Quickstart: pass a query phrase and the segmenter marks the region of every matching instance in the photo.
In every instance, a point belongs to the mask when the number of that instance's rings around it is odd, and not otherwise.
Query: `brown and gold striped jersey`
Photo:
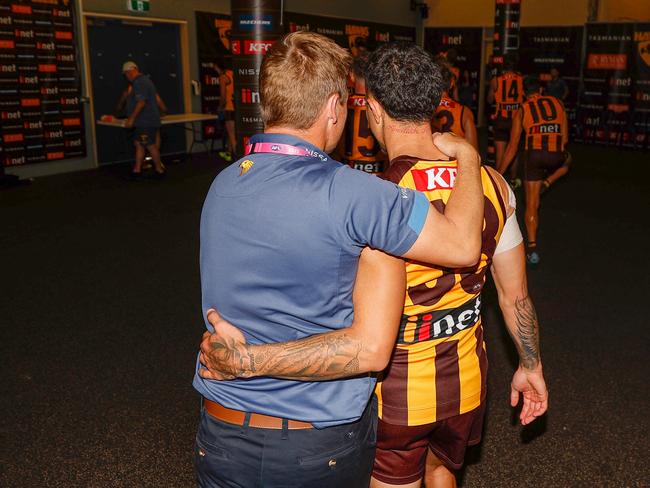
[[[491,168],[482,168],[481,175],[485,198],[485,211],[481,258],[477,265],[463,269],[451,269],[428,266],[415,262],[407,262],[407,293],[396,347],[389,367],[379,379],[376,390],[379,401],[379,416],[386,422],[401,425],[424,425],[473,410],[479,406],[485,395],[487,360],[480,317],[481,293],[486,275],[507,217],[507,187],[501,176]],[[398,157],[392,163],[383,177],[399,185],[424,192],[435,207],[443,212],[455,182],[457,166],[455,161],[422,161],[409,157]]]
[[[365,95],[357,95],[348,96],[348,113],[344,135],[341,139],[343,161],[352,167],[373,174],[382,174],[385,168],[386,157],[370,130],[368,123],[366,109],[366,100]]]
[[[465,133],[462,122],[465,106],[455,101],[447,96],[443,96],[433,118],[432,127],[436,132],[451,132],[461,137],[465,137]]]
[[[563,150],[563,132],[565,128],[566,120],[565,112],[563,104],[556,98],[552,96],[533,95],[526,100],[522,105],[523,117],[522,124],[525,135],[525,150],[543,150],[551,152],[558,152]]]
[[[506,72],[496,77],[496,89],[494,93],[495,107],[495,114],[497,118],[507,119],[511,119],[514,113],[520,106],[523,101],[523,77],[520,73],[512,72]]]

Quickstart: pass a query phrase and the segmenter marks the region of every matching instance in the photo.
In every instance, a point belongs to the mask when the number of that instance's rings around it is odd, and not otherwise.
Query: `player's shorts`
[[[156,140],[156,134],[160,128],[157,127],[135,127],[133,133],[133,139],[135,143],[146,147],[147,146],[155,144]]]
[[[565,152],[560,151],[556,152],[552,152],[543,150],[529,150],[525,152],[524,179],[527,181],[538,181],[546,179],[547,177],[561,167],[562,167],[565,161]]]
[[[224,114],[224,121],[234,121],[235,119],[235,115],[234,117],[235,112],[231,110],[227,110],[223,112]]]
[[[498,117],[493,120],[494,140],[502,142],[508,142],[510,138],[511,129],[512,125],[512,119]]]
[[[413,483],[424,476],[428,448],[432,451],[449,470],[457,470],[462,467],[467,447],[478,444],[481,439],[485,409],[485,402],[481,406],[469,412],[429,424],[417,426],[408,426],[389,424],[380,419],[378,424],[376,453],[373,471],[373,477],[385,483],[399,485]]]

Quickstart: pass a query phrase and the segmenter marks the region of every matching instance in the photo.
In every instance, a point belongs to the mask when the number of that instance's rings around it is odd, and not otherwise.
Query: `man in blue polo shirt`
[[[133,61],[128,61],[123,64],[123,74],[131,84],[131,89],[126,99],[128,119],[125,123],[125,128],[134,128],[133,141],[136,149],[135,162],[132,171],[131,177],[136,180],[141,177],[142,167],[145,157],[145,151],[149,151],[155,168],[155,177],[160,178],[166,174],[161,161],[159,148],[156,144],[156,135],[161,125],[161,118],[157,98],[157,91],[152,81],[140,71],[137,65]]]
[[[242,329],[247,344],[258,344],[294,341],[285,352],[286,364],[283,375],[217,382],[200,376],[198,360],[194,384],[205,400],[194,454],[200,486],[287,487],[352,487],[368,485],[374,452],[377,407],[369,400],[376,382],[366,373],[383,369],[389,359],[396,336],[390,331],[399,315],[365,330],[353,329],[352,291],[360,255],[367,246],[412,259],[456,268],[475,264],[480,249],[483,212],[478,154],[467,143],[450,135],[438,136],[434,143],[446,154],[458,160],[457,184],[443,215],[434,209],[423,195],[350,169],[326,156],[336,146],[345,125],[349,54],[330,40],[314,33],[298,32],[286,36],[268,51],[259,74],[265,133],[251,138],[247,156],[219,173],[207,195],[201,219],[201,255],[202,303],[204,312],[213,309]],[[405,283],[403,264],[390,256],[365,250],[363,254],[379,268],[388,270],[384,279]],[[329,381],[298,381],[316,372]],[[411,76],[419,76],[415,66]]]

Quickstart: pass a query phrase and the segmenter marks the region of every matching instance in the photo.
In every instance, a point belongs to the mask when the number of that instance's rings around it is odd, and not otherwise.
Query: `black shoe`
[[[129,176],[126,178],[130,181],[142,181],[145,179],[144,178],[141,172],[130,172]]]
[[[151,176],[151,178],[156,180],[160,180],[164,179],[166,175],[166,171],[160,172],[156,171],[155,170]]]

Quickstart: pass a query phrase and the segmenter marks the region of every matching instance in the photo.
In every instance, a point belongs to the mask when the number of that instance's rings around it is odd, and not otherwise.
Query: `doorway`
[[[184,102],[180,34],[180,27],[178,23],[87,15],[86,22],[94,114],[96,119],[105,114],[115,114],[119,98],[128,85],[121,71],[122,63],[128,60],[134,61],[143,73],[151,78],[160,96],[167,106],[169,113],[184,113]],[[135,155],[128,131],[120,128],[101,126],[95,123],[95,128],[98,163],[104,165],[132,161]],[[161,128],[161,154],[166,157],[186,153],[186,135],[182,125],[166,125]]]

